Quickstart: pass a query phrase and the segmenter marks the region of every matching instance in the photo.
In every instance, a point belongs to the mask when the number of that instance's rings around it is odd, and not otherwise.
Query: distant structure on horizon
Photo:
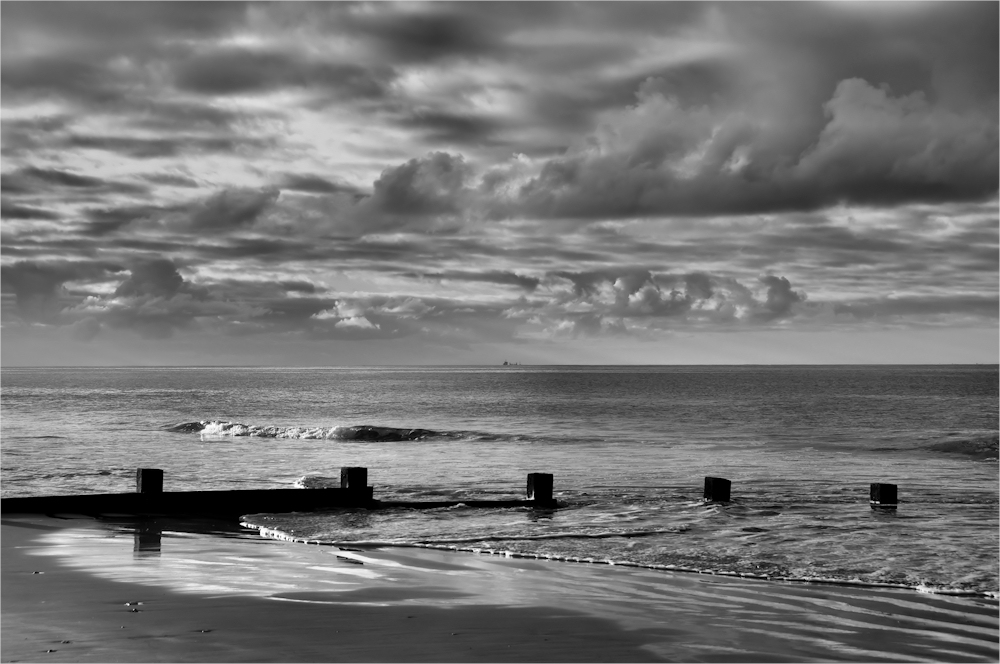
[[[502,366],[519,366],[520,364],[521,363],[515,362],[509,363],[508,361],[504,360]]]

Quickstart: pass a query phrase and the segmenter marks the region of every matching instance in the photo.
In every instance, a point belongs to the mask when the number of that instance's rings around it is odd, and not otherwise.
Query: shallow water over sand
[[[546,606],[615,622],[622,629],[642,635],[647,651],[667,661],[995,661],[997,654],[996,600],[930,595],[898,590],[795,584],[585,564],[516,559],[495,555],[469,555],[427,550],[318,546],[270,541],[234,532],[207,532],[182,521],[102,524],[79,520],[68,522],[69,528],[40,536],[29,553],[44,556],[111,581],[163,587],[194,596],[252,596],[287,602],[354,607],[434,607],[458,611],[484,605],[524,608]],[[136,611],[158,610],[139,594],[133,598]]]

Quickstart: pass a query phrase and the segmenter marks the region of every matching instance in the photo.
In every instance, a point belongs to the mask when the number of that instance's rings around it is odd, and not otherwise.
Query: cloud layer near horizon
[[[40,334],[85,348],[119,339],[192,339],[187,359],[199,357],[196,339],[262,339],[277,346],[374,340],[470,350],[489,344],[549,345],[596,338],[611,344],[664,343],[679,333],[762,330],[873,330],[995,328],[997,319],[998,12],[996,3],[636,3],[319,3],[5,3],[2,7],[2,311],[5,342]]]

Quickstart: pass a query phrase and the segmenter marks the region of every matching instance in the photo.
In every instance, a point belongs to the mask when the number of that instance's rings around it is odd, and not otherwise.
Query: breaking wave
[[[927,446],[928,449],[940,452],[966,455],[977,460],[997,460],[1000,449],[1000,438],[996,435],[946,441],[933,444]]]
[[[237,422],[214,420],[204,420],[177,424],[166,428],[168,432],[183,433],[199,433],[203,436],[214,437],[249,437],[272,438],[349,440],[370,441],[412,441],[444,435],[434,431],[416,428],[412,429],[365,425],[322,427],[287,427],[246,424]]]

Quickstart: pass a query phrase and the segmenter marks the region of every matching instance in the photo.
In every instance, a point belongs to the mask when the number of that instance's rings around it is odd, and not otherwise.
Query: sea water
[[[341,466],[366,466],[376,497],[387,501],[522,498],[528,472],[553,473],[557,510],[466,508],[245,515],[244,522],[270,537],[354,547],[428,547],[500,555],[800,581],[899,587],[938,593],[998,597],[998,369],[988,366],[647,367],[496,367],[3,369],[2,374],[2,496],[131,491],[137,466],[163,468],[165,491],[338,486]],[[898,484],[900,505],[895,511],[869,508],[869,485],[875,481]],[[733,482],[729,504],[702,501],[704,476],[726,477]]]

